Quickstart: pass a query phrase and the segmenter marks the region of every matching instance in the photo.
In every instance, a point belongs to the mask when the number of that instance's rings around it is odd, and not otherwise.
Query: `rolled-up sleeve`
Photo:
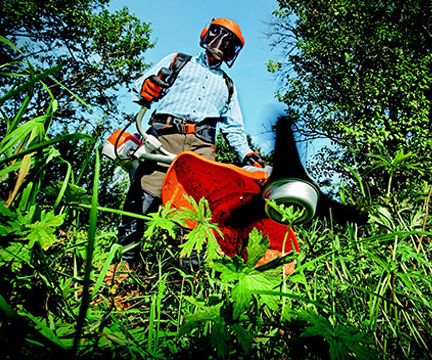
[[[244,124],[236,89],[234,86],[234,91],[230,103],[226,107],[223,113],[222,112],[221,120],[219,124],[220,130],[226,137],[229,143],[236,151],[239,157],[243,160],[248,153],[253,152],[248,145],[247,138],[244,131]]]

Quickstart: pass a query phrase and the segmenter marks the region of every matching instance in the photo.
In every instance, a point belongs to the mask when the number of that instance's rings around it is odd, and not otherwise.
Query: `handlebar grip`
[[[158,81],[156,82],[158,86],[165,87],[167,87],[168,83],[167,85],[166,81],[172,73],[172,70],[168,68],[164,67],[162,67],[157,76]]]
[[[158,74],[156,81],[155,81],[157,85],[161,87],[162,89],[160,92],[160,96],[158,97],[162,98],[165,95],[166,91],[166,90],[169,86],[170,85],[166,82],[169,77],[171,76],[172,72],[173,71],[169,68],[164,67],[162,68],[161,68]]]

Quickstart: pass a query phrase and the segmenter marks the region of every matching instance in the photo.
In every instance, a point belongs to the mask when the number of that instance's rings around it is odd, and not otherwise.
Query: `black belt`
[[[178,118],[167,114],[153,114],[150,119],[149,124],[158,135],[173,134],[194,134],[203,141],[213,143],[215,142],[216,128],[216,123],[220,118],[208,118],[198,123],[191,120]]]

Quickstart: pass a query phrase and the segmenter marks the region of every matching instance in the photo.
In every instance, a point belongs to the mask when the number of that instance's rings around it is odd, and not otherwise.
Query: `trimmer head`
[[[294,221],[294,223],[299,224],[310,221],[314,217],[319,197],[319,193],[315,186],[306,181],[294,178],[289,178],[287,179],[281,179],[268,184],[263,191],[263,196],[264,200],[274,200],[277,205],[294,206],[299,210],[304,209],[304,213],[301,217]],[[283,216],[276,210],[267,203],[265,205],[265,211],[269,218],[278,223],[287,225],[288,221],[284,221]]]

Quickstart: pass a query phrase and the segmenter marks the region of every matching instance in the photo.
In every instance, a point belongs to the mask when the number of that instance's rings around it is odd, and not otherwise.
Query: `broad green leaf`
[[[238,282],[234,287],[232,291],[232,298],[234,302],[234,318],[237,318],[245,309],[249,307],[252,299],[252,295],[258,290],[271,290],[281,284],[282,276],[278,274],[272,274],[262,273],[256,270],[252,270],[251,272],[240,277]],[[269,295],[259,295],[263,304],[265,304],[275,311],[278,307],[278,297]]]
[[[51,247],[53,243],[57,241],[57,237],[54,233],[57,228],[62,224],[64,220],[65,214],[56,215],[53,211],[46,213],[45,211],[41,211],[41,220],[27,225],[27,234],[25,238],[29,241],[29,248],[32,248],[37,241],[44,250],[45,250]]]
[[[270,245],[268,240],[268,236],[262,236],[262,232],[260,232],[255,228],[249,233],[249,240],[247,248],[248,257],[246,263],[247,267],[254,267],[258,262],[265,254]]]
[[[44,189],[44,192],[49,195],[57,197],[60,191],[63,191],[62,203],[67,204],[91,204],[91,196],[87,195],[87,190],[79,186],[75,185],[71,183],[66,183],[66,185],[64,181],[55,181],[54,184],[55,187],[49,187]]]

